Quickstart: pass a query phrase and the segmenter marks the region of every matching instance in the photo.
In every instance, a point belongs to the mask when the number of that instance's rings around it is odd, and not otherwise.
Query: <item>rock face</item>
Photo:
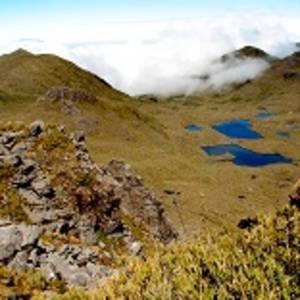
[[[123,161],[112,160],[105,169],[108,174],[111,174],[114,179],[118,182],[118,186],[115,190],[117,197],[121,199],[120,206],[123,212],[133,217],[136,226],[148,226],[152,236],[161,240],[166,243],[170,242],[172,239],[176,238],[176,234],[168,222],[164,215],[164,210],[161,206],[161,204],[156,198],[154,194],[146,189],[143,184],[142,178],[133,174],[129,165],[122,162]]]
[[[115,272],[112,268],[96,263],[102,255],[98,252],[89,248],[76,245],[64,245],[57,248],[48,245],[43,242],[42,235],[46,231],[38,226],[19,224],[21,225],[9,225],[0,227],[0,263],[8,265],[8,267],[16,271],[25,271],[30,268],[40,269],[44,274],[47,280],[53,280],[58,278],[65,281],[71,287],[80,286],[90,288],[96,287],[100,280],[111,275]]]
[[[38,101],[54,103],[59,103],[61,112],[67,115],[75,115],[81,113],[80,109],[76,105],[76,103],[80,102],[84,103],[88,103],[92,104],[97,102],[97,98],[93,95],[83,90],[77,90],[67,87],[51,87],[46,93],[46,94],[38,98]]]
[[[97,102],[97,98],[91,94],[83,90],[77,90],[67,87],[52,87],[47,91],[45,95],[39,98],[40,101],[58,102],[64,100],[68,100],[74,102],[78,102],[95,103]]]
[[[163,208],[153,193],[145,188],[141,178],[133,174],[129,165],[115,159],[102,169],[92,161],[85,144],[85,137],[83,133],[67,134],[63,127],[45,126],[40,120],[21,130],[0,129],[0,262],[18,270],[25,270],[29,268],[39,268],[49,280],[60,278],[66,281],[69,286],[94,287],[100,279],[115,273],[109,264],[102,262],[110,260],[115,256],[114,250],[105,243],[108,239],[116,241],[129,255],[139,255],[143,250],[143,242],[154,239],[167,243],[176,238],[176,233],[165,217]],[[64,242],[55,247],[44,242],[47,235],[56,235]],[[76,243],[70,242],[74,238]]]

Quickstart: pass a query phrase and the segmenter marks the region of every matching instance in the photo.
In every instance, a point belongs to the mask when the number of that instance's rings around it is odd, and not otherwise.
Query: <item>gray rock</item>
[[[27,270],[28,268],[27,259],[28,261],[28,253],[25,251],[21,251],[23,252],[18,252],[11,262],[8,265],[9,268],[16,271],[21,272],[23,272]]]
[[[28,176],[20,174],[17,174],[12,180],[12,185],[17,188],[28,188],[30,185],[32,180],[33,180],[32,176]]]
[[[11,225],[12,226],[4,227],[0,227],[0,261],[8,260],[12,258],[17,252],[17,251],[21,250],[22,240],[22,235],[21,231],[18,230],[17,226]]]
[[[131,255],[136,256],[140,254],[143,248],[143,244],[140,242],[136,241],[132,243],[129,248],[129,251]]]
[[[38,164],[34,160],[28,159],[26,160],[24,160],[23,165],[21,169],[21,173],[24,175],[28,175],[32,173],[32,172],[37,170],[38,168]]]
[[[73,115],[80,114],[81,112],[81,110],[77,107],[76,106],[74,102],[70,100],[63,100],[61,103],[61,112],[65,114],[66,115]]]
[[[40,205],[40,206],[45,204],[45,199],[40,197],[36,193],[31,190],[24,189],[20,188],[18,192],[19,192],[19,194],[22,198],[26,199],[27,204],[32,205]]]
[[[10,225],[12,225],[12,224],[11,220],[7,219],[0,218],[0,227],[6,227]]]
[[[24,153],[27,149],[27,147],[26,143],[20,143],[16,144],[12,149],[11,152],[16,155],[20,155]]]
[[[5,156],[9,154],[8,150],[2,145],[0,143],[0,156]]]
[[[17,226],[17,229],[21,232],[22,236],[22,238],[21,247],[24,248],[36,244],[39,238],[40,238],[44,231],[40,226],[34,226],[36,225],[30,226],[23,224],[21,224]]]
[[[20,156],[18,155],[8,155],[4,157],[3,161],[9,165],[14,167],[18,167],[22,164],[22,160]]]
[[[85,137],[84,132],[80,131],[79,131],[73,134],[73,141],[76,143],[81,143],[85,141]]]
[[[49,210],[37,207],[28,207],[24,206],[23,208],[26,214],[33,224],[48,224],[54,222],[56,222],[58,220],[57,211],[55,210]],[[54,230],[60,225],[58,224],[53,224],[53,227],[50,229]],[[43,198],[45,201],[45,203],[47,199]]]
[[[90,277],[84,268],[78,268],[76,271],[71,273],[70,275],[65,278],[68,282],[71,288],[72,287],[76,287],[80,286],[83,287],[87,287],[91,281],[92,278]]]
[[[16,132],[9,132],[5,134],[0,138],[0,143],[4,145],[6,147],[4,148],[10,149],[14,146],[17,140],[17,139],[20,135],[20,133]]]
[[[30,132],[30,136],[35,137],[39,136],[44,130],[44,122],[39,120],[40,121],[36,121],[30,124],[29,128]]]
[[[50,186],[49,181],[46,177],[37,177],[31,184],[31,185],[33,189],[39,196],[49,198],[53,198],[55,195],[54,189]]]

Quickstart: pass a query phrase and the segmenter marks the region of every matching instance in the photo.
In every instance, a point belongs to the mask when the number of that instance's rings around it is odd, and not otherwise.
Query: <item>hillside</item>
[[[284,208],[289,190],[300,176],[300,107],[300,57],[298,52],[284,59],[268,60],[271,67],[260,76],[227,89],[165,99],[132,98],[116,90],[100,78],[58,57],[50,55],[36,55],[20,50],[0,58],[0,294],[3,298],[46,299],[52,296],[56,299],[197,299],[204,296],[208,299],[258,299],[297,299],[299,292],[297,288],[299,201],[299,181],[290,195],[292,205]],[[268,55],[258,49],[247,47],[236,52],[241,57],[259,57]],[[213,156],[204,150],[215,148]],[[266,164],[264,159],[272,157]],[[234,132],[225,133],[228,128]]]
[[[271,61],[271,68],[264,72],[261,76],[229,90],[190,96],[181,96],[155,101],[144,99],[133,99],[116,91],[89,73],[60,58],[44,55],[37,56],[21,52],[22,56],[30,57],[31,66],[23,69],[25,83],[27,78],[37,79],[37,88],[27,83],[23,85],[14,77],[10,76],[10,85],[4,77],[0,83],[2,94],[9,95],[0,100],[0,116],[3,121],[22,121],[29,124],[38,118],[48,123],[61,124],[71,131],[81,130],[85,132],[88,146],[92,157],[98,164],[105,165],[113,158],[121,159],[129,163],[144,179],[146,184],[154,189],[181,237],[186,238],[202,232],[226,228],[235,231],[239,220],[254,215],[258,212],[270,213],[285,202],[285,196],[291,183],[300,177],[298,165],[299,160],[300,134],[297,129],[300,124],[300,114],[298,100],[300,94],[298,53],[287,58]],[[260,140],[250,141],[246,139],[238,140],[239,145],[262,153],[279,153],[293,160],[293,164],[279,164],[258,168],[240,167],[233,164],[228,156],[220,159],[207,156],[200,147],[237,142],[215,131],[212,125],[232,119],[249,119],[254,130],[258,131],[264,138]],[[19,52],[1,57],[2,64],[18,66]],[[273,115],[266,121],[259,121],[256,115],[269,110]],[[65,74],[58,79],[39,68],[45,63],[49,66],[45,70],[55,70],[54,74]],[[198,132],[190,132],[184,128],[191,124],[198,125],[203,129]],[[261,55],[262,51],[248,47],[247,55]],[[18,97],[9,89],[9,85],[14,86],[26,98]],[[281,131],[291,136],[287,139],[280,137],[276,134]],[[31,86],[29,90],[24,92],[24,86]],[[78,71],[65,72],[70,68]],[[96,98],[98,101],[83,101]],[[93,84],[88,81],[81,78],[89,78]],[[39,77],[38,73],[47,74]],[[42,97],[47,101],[39,101]]]
[[[12,53],[4,55],[0,57],[0,90],[7,98],[14,100],[22,99],[35,100],[53,86],[67,86],[71,88],[86,90],[93,94],[97,94],[100,99],[111,98],[111,100],[115,99],[119,99],[125,95],[115,90],[106,82],[97,76],[82,69],[72,63],[54,55],[34,55],[22,49],[20,49]]]

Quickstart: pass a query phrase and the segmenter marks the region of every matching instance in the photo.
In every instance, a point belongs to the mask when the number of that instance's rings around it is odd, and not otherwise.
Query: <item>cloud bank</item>
[[[41,36],[40,31],[22,32],[22,36],[15,32],[5,36],[0,32],[0,53],[9,52],[21,47],[36,53],[53,53],[73,61],[81,66],[90,70],[106,80],[115,87],[131,95],[150,94],[164,95],[187,94],[206,89],[210,87],[217,89],[227,84],[244,81],[255,77],[265,70],[269,66],[265,61],[249,59],[245,60],[235,60],[229,65],[223,65],[212,61],[224,54],[247,45],[252,45],[260,48],[273,55],[283,57],[296,50],[295,42],[300,42],[300,18],[258,15],[254,18],[250,16],[222,16],[200,17],[192,20],[178,20],[147,22],[123,23],[101,23],[90,26],[74,28],[63,27],[59,30],[46,28]],[[195,77],[209,73],[209,80],[199,80]]]

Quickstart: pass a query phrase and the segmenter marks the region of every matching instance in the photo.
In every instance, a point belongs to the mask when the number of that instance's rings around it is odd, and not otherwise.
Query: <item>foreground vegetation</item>
[[[300,294],[299,285],[299,254],[299,212],[296,208],[286,207],[280,211],[273,217],[261,216],[259,225],[247,232],[243,236],[233,237],[226,233],[214,239],[209,238],[195,242],[180,243],[161,249],[151,257],[144,262],[138,261],[131,261],[124,272],[110,282],[102,290],[91,293],[86,293],[78,291],[72,291],[61,297],[56,297],[55,299],[67,300],[72,299],[299,299]]]
[[[97,291],[89,292],[78,290],[72,290],[62,295],[51,296],[53,300],[89,299],[93,300],[110,299],[299,299],[300,294],[299,285],[299,268],[300,264],[299,241],[299,228],[300,214],[298,208],[288,206],[277,212],[273,217],[260,216],[258,225],[240,235],[231,236],[226,232],[214,238],[209,237],[195,241],[178,243],[165,247],[159,247],[154,253],[144,260],[131,258],[125,258],[123,262],[124,266],[122,271]],[[57,283],[47,283],[39,273],[29,272],[22,274],[7,271],[5,268],[0,268],[0,287],[1,295],[15,295],[36,299],[44,299],[48,298],[41,291],[51,289],[55,294],[63,291]]]

